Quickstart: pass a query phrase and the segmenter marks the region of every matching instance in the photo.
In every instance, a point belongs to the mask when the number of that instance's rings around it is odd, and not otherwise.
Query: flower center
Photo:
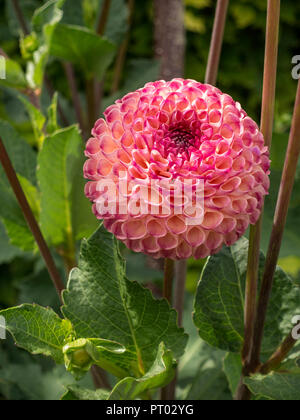
[[[185,129],[181,128],[174,128],[174,129],[170,131],[169,136],[170,138],[178,148],[178,149],[182,149],[184,151],[188,151],[189,147],[194,147],[194,137],[191,132]]]

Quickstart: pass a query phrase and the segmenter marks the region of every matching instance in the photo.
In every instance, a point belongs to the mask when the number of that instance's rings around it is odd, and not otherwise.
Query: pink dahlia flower
[[[84,176],[90,180],[86,185],[85,193],[93,203],[93,210],[97,218],[104,220],[104,226],[133,251],[145,253],[155,258],[167,257],[173,259],[204,258],[219,251],[224,244],[230,246],[242,236],[250,224],[255,224],[259,218],[262,208],[264,196],[269,192],[269,153],[257,125],[231,97],[214,87],[191,80],[175,79],[169,82],[161,81],[146,84],[145,87],[123,97],[105,111],[105,119],[98,119],[92,131],[92,138],[87,142],[85,154],[88,158],[84,166]],[[187,181],[191,181],[188,198],[177,187]],[[199,191],[203,191],[203,198],[199,199]],[[123,183],[120,188],[120,178]]]

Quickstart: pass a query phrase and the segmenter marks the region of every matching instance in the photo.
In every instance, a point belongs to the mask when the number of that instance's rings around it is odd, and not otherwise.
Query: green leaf
[[[294,373],[276,373],[274,372],[266,376],[258,374],[248,378],[244,379],[245,384],[248,386],[252,393],[259,397],[263,397],[271,400],[288,401],[300,401],[300,372]]]
[[[244,327],[244,304],[245,284],[247,267],[248,241],[244,238],[231,248],[225,248],[217,255],[210,258],[205,267],[198,285],[195,306],[194,321],[201,337],[210,344],[227,351],[234,352],[240,352],[243,343]],[[291,321],[294,314],[299,312],[300,288],[278,267],[274,279],[274,286],[268,311],[267,316],[263,346],[263,353],[269,356],[281,342],[284,337],[292,327]],[[261,279],[265,262],[265,257],[261,253],[260,264],[260,279]]]
[[[0,167],[0,194],[1,202],[5,202],[5,206],[0,206],[0,215],[12,244],[24,250],[31,250],[35,247],[33,237],[28,227],[21,210],[8,181],[2,167]],[[24,191],[30,202],[33,192],[34,186],[36,182],[35,174],[36,168],[36,155],[31,148],[8,123],[0,120],[0,134],[13,165],[17,173],[23,181]]]
[[[17,90],[26,89],[28,86],[26,80],[25,75],[21,67],[18,63],[14,61],[9,59],[5,59],[5,79],[0,78],[0,85],[6,86],[12,88],[19,89]],[[0,56],[1,60],[2,60],[3,60],[1,54]],[[0,65],[2,65],[2,61],[1,61]]]
[[[129,373],[137,375],[140,373],[135,370],[134,362],[136,358],[121,345],[113,341],[101,339],[79,339],[65,345],[63,350],[65,361],[65,365],[68,371],[72,373],[77,378],[81,378],[93,365],[97,365],[112,374],[120,378],[125,377]]]
[[[233,397],[235,396],[238,386],[240,382],[242,371],[242,363],[240,354],[229,353],[224,357],[223,369],[225,373],[228,380],[231,392]]]
[[[120,44],[124,39],[128,30],[128,13],[129,15],[128,7],[125,0],[111,0],[111,4],[110,8],[106,27],[105,32],[105,37],[116,44]]]
[[[52,38],[53,32],[57,23],[61,20],[63,13],[61,9],[64,3],[64,0],[50,0],[34,12],[32,20],[32,25],[35,32],[32,35],[34,38],[37,33],[38,42],[31,61],[27,64],[26,78],[32,89],[41,89],[43,85],[44,73],[49,55],[49,50]]]
[[[50,54],[60,59],[69,61],[74,64],[78,65],[85,74],[88,79],[94,76],[98,78],[101,81],[107,68],[108,68],[112,61],[116,50],[115,46],[107,40],[98,36],[94,32],[82,27],[72,25],[58,24],[54,30],[51,43]]]
[[[0,264],[8,263],[16,257],[20,256],[21,252],[17,247],[13,246],[9,243],[9,239],[5,230],[3,223],[2,224],[0,220],[0,247],[1,251],[0,256]]]
[[[9,123],[0,119],[0,135],[16,171],[20,175],[28,179],[32,184],[36,184],[36,154],[28,144]],[[2,171],[1,176],[2,178]]]
[[[68,391],[63,396],[60,400],[68,401],[81,400],[88,401],[92,401],[107,400],[109,396],[109,392],[107,390],[99,389],[95,391],[89,389],[85,389],[75,385],[71,385],[73,386],[67,386]]]
[[[135,365],[143,376],[153,364],[157,355],[157,349],[160,343],[164,342],[167,349],[171,350],[176,358],[180,357],[184,350],[187,338],[182,329],[178,328],[176,312],[170,308],[166,300],[155,300],[150,291],[144,288],[137,283],[129,281],[125,276],[125,267],[114,238],[101,226],[97,232],[87,241],[83,239],[78,267],[71,272],[67,290],[63,295],[65,304],[63,311],[65,317],[71,321],[74,326],[77,337],[89,338],[96,337],[118,342],[134,355]]]
[[[192,316],[194,293],[186,293],[185,298],[183,325],[189,336],[189,338],[185,353],[180,359],[178,369],[178,384],[176,396],[178,400],[187,400],[191,399],[196,400],[212,401],[219,400],[230,400],[231,396],[225,375],[222,371],[222,363],[225,353],[218,349],[213,348],[200,339],[193,323]]]
[[[84,159],[82,139],[76,126],[72,126],[58,131],[46,138],[38,159],[39,167],[38,172],[41,194],[41,226],[43,232],[52,245],[64,245],[68,251],[74,250],[74,243],[75,239],[80,239],[84,234],[92,232],[96,225],[96,220],[91,211],[91,207],[89,202],[84,195],[84,181],[82,173],[83,163]]]
[[[39,220],[40,212],[40,197],[39,192],[36,186],[32,185],[30,181],[24,177],[20,175],[18,175],[18,179],[27,199],[30,207],[36,219]]]
[[[20,48],[22,57],[26,60],[31,60],[33,57],[34,52],[38,49],[39,45],[38,39],[36,33],[32,33],[24,37],[21,37],[20,42]]]
[[[172,352],[166,349],[164,343],[161,343],[158,350],[157,356],[152,367],[150,369],[143,377],[137,379],[128,377],[120,381],[113,389],[108,399],[111,400],[133,400],[145,392],[151,390],[166,386],[167,384],[171,382],[175,375],[176,363],[173,358]]]
[[[6,310],[0,311],[0,316],[4,317],[7,329],[13,337],[17,345],[35,355],[42,354],[46,356],[50,356],[58,363],[63,363],[63,354],[62,349],[66,341],[70,339],[73,331],[70,322],[62,319],[52,310],[35,305],[24,304],[18,307],[10,308]]]
[[[35,11],[32,20],[32,26],[34,31],[41,36],[44,34],[45,29],[50,25],[52,26],[59,22],[62,19],[63,13],[61,9],[66,1],[64,0],[49,0],[42,6]]]
[[[56,92],[53,96],[52,101],[49,107],[48,108],[48,113],[47,111],[48,117],[47,125],[46,129],[48,134],[53,134],[60,129],[59,128],[57,121],[57,115],[58,97],[58,93]]]
[[[24,105],[27,111],[30,118],[38,148],[41,148],[42,145],[45,137],[43,129],[46,121],[45,117],[40,110],[30,103],[28,99],[23,96],[19,96],[19,98]]]

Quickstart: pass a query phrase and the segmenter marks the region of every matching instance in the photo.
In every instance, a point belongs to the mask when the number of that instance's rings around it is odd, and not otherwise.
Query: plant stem
[[[216,11],[210,48],[209,53],[208,61],[205,78],[205,83],[214,85],[216,84],[222,47],[226,20],[229,0],[218,0],[217,3]]]
[[[175,261],[165,258],[164,274],[163,293],[163,297],[168,301],[171,306],[172,304],[172,297],[173,285],[175,270]],[[161,400],[175,400],[176,378],[170,384],[165,387],[161,389]]]
[[[280,0],[268,0],[267,21],[264,72],[261,123],[261,130],[264,136],[266,146],[271,147],[273,126],[274,122],[274,111],[278,54],[279,25],[280,19]],[[246,282],[245,309],[245,332],[244,345],[242,351],[242,359],[244,367],[243,376],[247,376],[251,371],[257,368],[251,365],[251,355],[253,348],[253,341],[256,312],[258,281],[258,276],[260,252],[260,244],[262,231],[263,209],[262,214],[258,222],[255,226],[251,226],[250,231],[248,262],[248,268]],[[246,387],[243,383],[242,377],[237,399],[250,399],[251,395]]]
[[[181,328],[182,327],[183,315],[184,303],[185,291],[186,281],[187,265],[187,261],[185,260],[181,260],[176,263],[175,268],[175,282],[173,307],[177,311],[178,315],[178,324]]]
[[[44,238],[23,191],[5,147],[1,137],[0,140],[0,159],[5,172],[21,208],[25,218],[34,237],[37,243],[48,270],[50,276],[61,300],[61,294],[64,288],[64,286],[59,273],[55,265],[52,255]]]
[[[155,28],[155,56],[160,59],[161,63],[160,77],[165,80],[169,80],[176,77],[182,77],[183,75],[185,51],[185,39],[184,16],[184,5],[182,0],[154,0]]]
[[[71,94],[74,107],[78,123],[81,130],[84,135],[85,133],[85,127],[82,108],[80,99],[77,87],[76,80],[73,67],[69,62],[65,62],[63,65],[64,67],[68,82]]]
[[[104,0],[104,2],[102,8],[97,25],[96,29],[96,33],[100,36],[104,36],[107,23],[109,15],[109,11],[111,6],[111,0]],[[94,123],[98,113],[100,110],[103,94],[103,83],[104,85],[103,79],[100,83],[95,77],[94,79],[94,94],[93,92],[94,98],[95,116],[94,120],[92,124],[89,128],[91,128]]]
[[[12,4],[17,18],[21,27],[22,31],[24,35],[29,35],[30,32],[23,14],[22,10],[18,1],[19,0],[12,0]]]
[[[173,288],[174,272],[175,262],[169,259],[165,259],[164,275],[163,296],[172,306],[172,292]]]
[[[87,130],[89,133],[95,123],[97,112],[96,114],[95,102],[96,98],[95,97],[95,79],[93,78],[86,81],[86,97],[87,101],[88,121],[88,125]]]
[[[271,236],[268,250],[258,306],[254,333],[253,350],[251,360],[251,366],[254,368],[260,364],[260,352],[263,336],[265,320],[273,283],[274,276],[279,255],[285,226],[291,197],[295,179],[298,161],[300,154],[300,81],[299,79],[297,91],[293,118],[289,141],[277,203]]]
[[[99,19],[97,24],[97,28],[96,31],[98,35],[103,36],[105,32],[107,22],[109,14],[109,12],[111,4],[111,0],[104,0],[103,6],[101,11]]]
[[[111,390],[111,387],[107,377],[107,375],[105,371],[99,367],[95,365],[93,367],[92,365],[91,371],[93,379],[94,384],[96,389],[103,389]]]
[[[51,82],[47,76],[48,75],[44,75],[44,80],[50,99],[54,95],[55,91],[53,87]],[[69,124],[69,122],[58,100],[57,106],[58,112],[60,116],[62,122],[64,126],[68,126]]]
[[[128,3],[129,12],[128,27],[128,31],[124,41],[123,42],[119,50],[116,62],[111,90],[111,94],[112,94],[116,93],[119,88],[120,83],[125,62],[130,38],[130,28],[132,24],[134,8],[135,0],[129,0]]]
[[[260,369],[260,373],[265,374],[267,374],[279,367],[298,341],[293,338],[292,333],[290,333],[286,338],[284,341],[271,357]]]

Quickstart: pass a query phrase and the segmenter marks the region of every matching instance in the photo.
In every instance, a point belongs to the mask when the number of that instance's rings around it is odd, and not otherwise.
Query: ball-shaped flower
[[[98,119],[92,131],[92,136],[87,143],[85,153],[88,158],[84,166],[84,176],[91,181],[86,184],[85,193],[93,203],[93,210],[97,218],[104,220],[104,226],[133,251],[145,253],[155,258],[185,259],[192,256],[197,259],[206,257],[219,251],[224,244],[230,246],[242,236],[250,224],[255,224],[259,218],[265,196],[268,192],[270,160],[268,148],[264,144],[264,139],[257,125],[231,97],[212,86],[191,80],[175,79],[169,82],[161,81],[149,83],[142,88],[124,97],[105,110],[105,119]],[[180,186],[188,182],[189,194],[182,193]]]

